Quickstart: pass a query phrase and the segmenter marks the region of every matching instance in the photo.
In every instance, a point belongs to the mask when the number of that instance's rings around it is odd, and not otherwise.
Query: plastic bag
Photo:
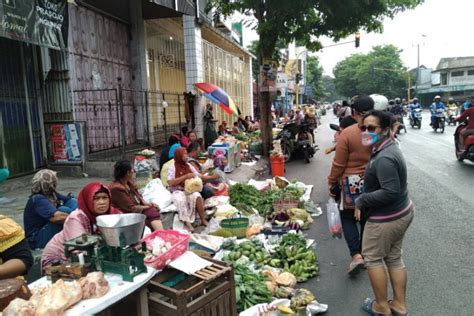
[[[172,203],[171,197],[171,193],[164,187],[160,179],[154,179],[147,184],[144,189],[143,196],[144,200],[149,203],[153,203],[159,206],[160,209],[163,210],[170,206]]]
[[[338,239],[342,237],[342,227],[340,215],[340,212],[337,204],[333,198],[330,198],[327,204],[327,215],[329,230],[333,237],[334,238],[338,238]]]

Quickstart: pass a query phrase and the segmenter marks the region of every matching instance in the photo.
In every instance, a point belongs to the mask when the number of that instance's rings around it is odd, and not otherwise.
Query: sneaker
[[[350,264],[348,270],[349,275],[357,275],[365,266],[364,260],[362,258],[358,257],[359,258],[353,258],[353,259]]]

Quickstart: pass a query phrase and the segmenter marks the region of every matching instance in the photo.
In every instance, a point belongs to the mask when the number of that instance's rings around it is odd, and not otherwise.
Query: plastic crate
[[[147,265],[159,270],[161,270],[166,267],[169,263],[177,258],[183,254],[188,250],[189,244],[189,235],[180,233],[178,231],[170,230],[157,230],[147,236],[142,240],[147,244],[147,247],[151,245],[151,240],[156,237],[160,237],[166,242],[170,242],[172,246],[169,250],[153,259],[145,259],[144,262]]]

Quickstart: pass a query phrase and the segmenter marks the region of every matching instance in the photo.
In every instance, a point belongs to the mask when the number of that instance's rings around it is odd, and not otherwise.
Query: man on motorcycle
[[[413,114],[416,109],[420,109],[421,107],[422,106],[418,103],[418,99],[417,98],[413,98],[412,102],[409,106],[410,113],[413,119]]]
[[[431,115],[431,121],[430,125],[433,126],[435,126],[437,117],[436,115],[436,111],[441,109],[445,112],[446,108],[445,104],[441,101],[441,97],[439,96],[435,96],[434,101],[431,105],[430,107]]]
[[[394,115],[400,115],[401,117],[403,110],[403,106],[401,101],[400,98],[396,98],[393,105],[392,106],[390,110]],[[389,100],[389,104],[390,106],[390,102]]]
[[[456,102],[455,102],[454,98],[450,97],[448,100],[448,110],[457,110],[458,107]]]
[[[468,121],[466,128],[461,132],[460,143],[462,149],[464,146],[464,142],[465,138],[469,135],[474,135],[474,107],[471,107],[464,111],[462,115],[455,119],[455,120],[459,122],[463,122],[464,120],[468,120]]]

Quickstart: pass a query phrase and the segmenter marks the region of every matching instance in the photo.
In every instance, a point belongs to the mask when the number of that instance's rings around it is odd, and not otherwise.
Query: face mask
[[[366,146],[371,146],[375,144],[378,140],[378,134],[374,132],[370,132],[366,131],[364,132],[362,132],[361,140],[363,145]]]

